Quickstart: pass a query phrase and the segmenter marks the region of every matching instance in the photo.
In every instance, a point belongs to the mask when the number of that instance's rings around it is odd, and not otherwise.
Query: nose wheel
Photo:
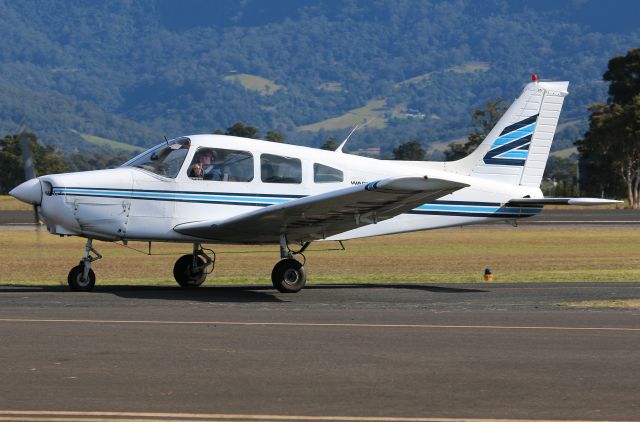
[[[75,291],[90,291],[94,288],[95,284],[96,278],[95,274],[93,270],[89,268],[85,276],[85,264],[81,261],[79,265],[76,266],[71,269],[68,275],[68,283],[71,289]]]
[[[69,272],[67,282],[72,291],[90,291],[94,289],[96,278],[95,274],[91,267],[92,262],[102,258],[102,255],[92,247],[92,239],[88,239],[86,244],[84,256],[78,265],[72,268]]]

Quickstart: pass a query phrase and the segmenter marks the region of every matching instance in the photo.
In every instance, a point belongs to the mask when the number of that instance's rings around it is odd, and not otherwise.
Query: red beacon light
[[[533,82],[537,82],[538,80],[538,78],[536,74],[535,73],[531,75],[531,81]]]

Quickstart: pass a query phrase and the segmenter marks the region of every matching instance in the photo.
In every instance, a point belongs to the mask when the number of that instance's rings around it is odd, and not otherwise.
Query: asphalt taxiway
[[[183,420],[325,420],[329,419],[402,421],[411,418],[614,420],[640,420],[640,310],[578,309],[558,305],[564,302],[640,298],[640,283],[612,283],[396,285],[375,285],[312,286],[295,295],[280,294],[267,287],[207,287],[189,291],[170,288],[98,287],[94,293],[71,293],[65,287],[29,288],[0,287],[0,419],[49,420],[96,418],[103,420],[142,419]]]

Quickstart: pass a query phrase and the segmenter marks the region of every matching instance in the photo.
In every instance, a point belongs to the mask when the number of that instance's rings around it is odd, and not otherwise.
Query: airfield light
[[[484,281],[493,281],[493,274],[491,269],[487,267],[484,271],[484,276],[483,274]]]

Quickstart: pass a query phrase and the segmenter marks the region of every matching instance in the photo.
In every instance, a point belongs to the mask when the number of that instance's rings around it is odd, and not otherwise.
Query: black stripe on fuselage
[[[480,217],[503,218],[510,218],[508,219],[528,217],[536,215],[535,213],[527,214],[499,213],[501,212],[490,213],[468,212],[437,211],[410,210],[412,211],[405,212],[405,214],[432,215],[447,216],[470,217]]]

